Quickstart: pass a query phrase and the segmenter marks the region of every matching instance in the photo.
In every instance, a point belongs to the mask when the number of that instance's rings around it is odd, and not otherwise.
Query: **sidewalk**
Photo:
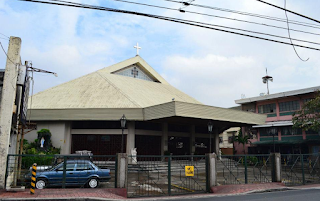
[[[134,199],[130,198],[126,198],[126,189],[109,189],[103,188],[97,189],[81,188],[57,189],[51,188],[40,190],[36,190],[35,195],[30,195],[29,190],[22,192],[12,192],[0,191],[0,200],[43,200],[49,201],[50,200],[79,200],[83,201],[104,200],[154,200],[177,199],[188,199],[204,197],[212,197],[234,195],[238,195],[252,193],[287,190],[319,189],[320,189],[320,184],[316,184],[300,186],[288,187],[281,183],[264,183],[260,184],[250,184],[228,185],[217,186],[212,188],[213,193],[203,194],[191,194],[179,196],[156,197],[142,198],[138,198]]]
[[[281,183],[277,183],[273,182],[275,183],[265,183],[249,184],[229,185],[224,185],[213,187],[211,189],[214,194],[225,195],[231,195],[247,193],[254,192],[274,191],[277,190],[286,190],[290,188]]]
[[[48,189],[36,190],[34,195],[31,195],[29,189],[27,189],[23,192],[7,192],[4,190],[0,191],[0,200],[6,199],[19,200],[42,200],[46,199],[51,200],[63,199],[68,200],[73,200],[85,198],[84,201],[88,198],[98,198],[102,200],[121,200],[126,199],[126,193],[127,195],[126,189],[116,189],[100,188],[96,189],[82,188],[68,188],[64,189],[46,188]]]

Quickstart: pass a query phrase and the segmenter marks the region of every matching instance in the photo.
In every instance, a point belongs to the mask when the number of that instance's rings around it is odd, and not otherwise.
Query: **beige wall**
[[[233,148],[233,143],[229,143],[228,141],[229,137],[232,137],[234,132],[235,136],[238,135],[238,134],[240,127],[234,127],[232,128],[231,128],[227,130],[220,134],[219,133],[219,137],[222,137],[223,141],[223,142],[219,144],[220,148]]]
[[[61,154],[70,154],[71,148],[71,137],[70,132],[71,128],[70,127],[70,123],[66,122],[38,122],[37,125],[37,130],[26,134],[25,137],[29,142],[29,143],[34,141],[37,137],[37,131],[38,131],[42,129],[49,129],[52,135],[51,139],[52,141],[52,145],[57,148],[61,148]]]

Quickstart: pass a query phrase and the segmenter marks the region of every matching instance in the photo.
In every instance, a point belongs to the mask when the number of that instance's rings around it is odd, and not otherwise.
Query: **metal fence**
[[[320,167],[319,154],[308,154],[300,155],[288,154],[285,154],[281,155],[281,164],[282,182],[286,185],[291,186],[296,185],[300,185],[320,183]]]
[[[257,183],[261,183],[272,182],[272,159],[271,155],[222,155],[219,159],[217,163],[217,179],[218,185],[239,184]]]
[[[133,156],[129,156],[128,176],[127,185],[128,197],[160,196],[166,196],[182,194],[197,193],[204,193],[209,192],[207,181],[207,164],[208,166],[206,156]],[[190,175],[187,174],[189,170]]]
[[[85,187],[89,187],[93,188],[98,186],[106,188],[112,188],[116,187],[115,177],[117,168],[115,160],[116,156],[96,156],[64,155],[8,155],[7,159],[6,178],[6,187],[23,186],[30,187],[31,177],[31,167],[35,162],[37,165],[36,188],[42,188],[53,187],[64,188],[70,186]]]
[[[107,156],[51,155],[8,155],[7,161],[6,178],[6,187],[23,186],[29,187],[31,178],[31,168],[34,163],[37,163],[37,175],[36,188],[49,187],[53,187],[64,188],[69,186],[88,187],[94,188],[98,185],[103,188],[116,188],[117,166],[117,156],[113,155]],[[128,156],[127,189],[128,197],[161,196],[165,196],[195,193],[203,193],[210,192],[209,179],[209,167],[208,156],[174,156],[170,155],[168,156]],[[275,164],[273,154],[268,155],[223,155],[216,160],[217,182],[219,185],[258,183],[265,183],[275,181]],[[320,155],[303,155],[283,154],[281,157],[281,182],[288,186],[297,185],[320,183]]]

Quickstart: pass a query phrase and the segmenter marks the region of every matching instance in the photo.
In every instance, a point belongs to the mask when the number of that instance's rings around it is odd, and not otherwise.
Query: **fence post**
[[[209,176],[209,157],[206,153],[205,158],[205,164],[206,178],[206,192],[210,193],[208,192],[210,192],[210,188],[209,179],[208,180]]]
[[[117,183],[117,188],[126,188],[127,186],[127,182],[128,164],[128,157],[126,153],[118,153],[117,157],[116,161],[117,159],[117,178],[116,185]]]
[[[37,165],[35,162],[32,167],[31,183],[30,192],[30,194],[34,194],[35,193],[36,175]]]
[[[303,155],[301,155],[301,161],[302,175],[303,185],[305,185],[305,177],[304,168],[304,164]]]
[[[245,168],[245,184],[248,184],[248,178],[247,165],[247,157],[245,154],[244,158]]]
[[[8,153],[7,158],[6,168],[5,177],[5,181],[4,185],[5,183],[4,187],[6,190],[7,186],[7,181],[8,175],[8,171],[9,163],[8,165],[10,156]]]
[[[66,171],[67,157],[66,156],[62,157],[64,158],[63,162],[64,160],[63,165],[63,177],[62,184],[62,188],[65,188],[66,178]]]
[[[173,156],[169,155],[168,158],[168,195],[171,196],[171,157]]]
[[[115,174],[114,172],[115,176],[115,188],[117,188],[117,178],[118,174],[117,176],[118,168],[118,154],[117,152],[115,159],[115,165],[114,170],[115,168]]]
[[[272,164],[272,182],[281,182],[281,154],[279,153],[273,153],[271,154]]]
[[[208,182],[209,184],[209,188],[211,189],[212,186],[217,186],[217,156],[215,153],[210,153],[208,154],[207,154],[209,165],[208,163],[209,167],[209,177],[206,178],[210,181]]]

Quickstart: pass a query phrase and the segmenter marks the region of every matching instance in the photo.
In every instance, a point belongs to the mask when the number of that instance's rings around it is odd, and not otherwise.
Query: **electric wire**
[[[240,11],[222,8],[209,6],[205,5],[198,4],[188,3],[184,1],[170,0],[161,0],[163,1],[172,2],[182,4],[187,4],[190,6],[200,7],[209,9],[221,11],[225,12],[229,12],[237,14],[250,16],[264,19],[282,22],[287,23],[286,19],[276,17],[265,15],[258,14]],[[320,25],[312,23],[303,22],[294,20],[289,20],[289,23],[298,25],[310,27],[315,28],[320,28]]]
[[[2,35],[8,38],[9,39],[11,38],[2,33],[0,33],[0,35]]]
[[[31,2],[38,3],[56,5],[73,7],[90,9],[97,10],[105,11],[135,15],[141,16],[169,21],[178,23],[188,25],[204,28],[219,31],[248,37],[267,41],[272,42],[289,45],[293,45],[290,43],[276,40],[252,35],[241,33],[217,28],[205,26],[198,23],[194,23],[188,22],[182,19],[168,17],[144,13],[125,10],[115,9],[113,8],[94,6],[87,5],[74,3],[75,4],[69,4],[54,2],[50,1],[50,2],[46,1],[36,0],[18,0],[21,1]],[[302,45],[294,44],[295,46],[314,50],[320,51],[320,49],[318,48],[307,46]]]
[[[189,22],[206,25],[213,26],[217,27],[230,29],[240,31],[257,34],[271,36],[271,37],[275,37],[285,39],[290,39],[287,37],[285,37],[272,34],[265,33],[253,31],[237,28],[224,26],[220,25],[213,24],[200,22],[195,21],[187,20],[184,19],[183,21]],[[61,0],[50,0],[48,1],[53,1],[60,2],[77,5],[83,5],[90,6],[92,5],[78,3],[74,2],[67,1]],[[308,43],[318,45],[320,45],[320,43],[318,43],[310,41],[303,40],[292,38],[291,39],[291,40]],[[127,2],[129,1],[120,0],[116,0],[114,1],[120,1]],[[101,7],[99,6],[98,6],[96,7]],[[288,29],[286,28],[285,28],[286,30]]]
[[[279,29],[287,30],[287,28],[263,23],[250,21],[227,17],[216,15],[209,14],[196,12],[183,10],[183,12],[188,13],[200,15],[204,15],[205,16],[219,18],[223,19],[236,21],[240,22],[253,24],[262,26],[266,26]],[[161,6],[154,5],[142,3],[135,2],[123,0],[112,0],[114,1],[127,3],[132,4],[145,6],[158,8],[163,9],[171,10],[176,11],[180,11],[181,13],[181,9],[178,9]],[[311,32],[294,29],[289,29],[292,31],[298,32],[315,35],[319,35],[320,37],[320,34]],[[50,0],[53,1],[60,1],[58,0]],[[318,27],[319,28],[320,30],[320,27]],[[70,1],[69,3],[71,3]]]
[[[287,12],[290,12],[291,13],[310,20],[312,21],[316,21],[314,22],[320,23],[320,21],[307,16],[301,14],[290,10],[286,9],[270,3],[260,0],[255,0],[265,4],[275,7],[279,9],[284,10]]]
[[[290,33],[289,23],[287,23],[288,31],[288,35],[293,48],[296,54],[300,60],[305,62],[309,60],[309,58],[305,59],[302,59],[299,55],[295,47],[292,43],[292,41]],[[286,0],[284,0],[284,8],[286,8]],[[287,12],[285,9],[285,14],[288,21],[288,19]]]
[[[4,49],[4,48],[1,42],[0,43],[0,44],[2,48],[2,49],[6,56],[8,60],[12,62],[14,64],[15,64],[8,56],[5,50]]]
[[[6,38],[0,37],[0,39],[2,39],[10,41],[8,38]]]

